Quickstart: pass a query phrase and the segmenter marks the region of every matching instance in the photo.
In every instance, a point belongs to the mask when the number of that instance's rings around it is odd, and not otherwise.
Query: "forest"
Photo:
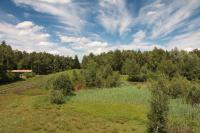
[[[178,75],[182,76],[190,80],[200,80],[200,50],[196,49],[192,51],[188,52],[175,48],[170,51],[163,50],[155,47],[153,51],[143,51],[145,52],[128,50],[121,51],[119,50],[111,51],[107,53],[103,53],[99,55],[95,55],[92,53],[85,57],[84,55],[81,66],[77,56],[74,58],[55,55],[43,52],[44,53],[35,53],[37,52],[28,53],[24,51],[12,50],[12,48],[3,41],[0,46],[0,68],[1,72],[0,81],[5,78],[7,70],[20,69],[31,69],[34,73],[39,74],[48,74],[53,72],[57,72],[70,69],[75,69],[86,68],[88,64],[93,63],[93,66],[100,66],[109,65],[113,70],[125,75],[129,75],[129,80],[137,82],[143,82],[148,79],[153,78],[156,74],[163,73],[169,77],[170,79]],[[7,77],[9,81],[9,73]]]
[[[19,79],[19,75],[18,74],[8,73],[7,70],[27,69],[32,70],[33,70],[33,73],[42,75],[46,74],[50,74],[50,73],[62,71],[70,69],[80,68],[80,66],[79,61],[77,56],[75,56],[75,58],[70,57],[66,57],[57,55],[53,55],[48,53],[43,52],[37,53],[36,52],[28,53],[25,51],[12,50],[11,46],[7,45],[5,41],[3,41],[0,45],[0,83],[11,81],[14,81]]]

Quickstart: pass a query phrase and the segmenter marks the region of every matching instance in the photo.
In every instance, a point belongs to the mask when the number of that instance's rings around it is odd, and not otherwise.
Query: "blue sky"
[[[54,54],[58,54],[68,56],[72,56],[76,54],[80,57],[91,52],[97,54],[117,49],[124,50],[151,50],[155,47],[158,47],[169,50],[175,47],[189,51],[196,48],[200,49],[200,0],[0,0],[0,40],[6,40],[14,49],[25,50],[29,52],[35,51],[40,52],[45,51]]]

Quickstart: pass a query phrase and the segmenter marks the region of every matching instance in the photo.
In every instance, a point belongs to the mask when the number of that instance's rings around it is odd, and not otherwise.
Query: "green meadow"
[[[31,132],[44,133],[46,132],[59,133],[69,132],[76,133],[142,133],[146,131],[147,115],[149,108],[149,101],[151,97],[148,83],[130,83],[126,81],[126,76],[121,76],[121,85],[115,88],[85,89],[75,92],[75,95],[69,98],[66,98],[65,103],[60,105],[52,104],[49,101],[49,90],[44,88],[48,78],[54,74],[45,76],[36,76],[36,77],[0,86],[0,133],[33,133]],[[170,100],[170,109],[168,118],[170,122],[178,126],[186,129],[191,128],[198,133],[200,130],[200,106],[194,107],[187,104],[182,99]],[[66,72],[71,74],[71,71]]]

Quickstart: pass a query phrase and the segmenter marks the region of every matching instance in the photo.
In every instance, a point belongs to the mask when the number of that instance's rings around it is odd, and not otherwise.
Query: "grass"
[[[148,102],[150,98],[150,94],[147,88],[148,85],[139,83],[132,83],[130,84],[126,82],[119,87],[113,88],[91,89],[87,89],[76,92],[76,95],[72,97],[62,105],[58,105],[50,104],[48,94],[48,90],[44,89],[44,84],[50,76],[54,76],[53,75],[41,76],[5,85],[0,85],[0,91],[5,92],[0,94],[0,133],[21,133],[25,132],[35,133],[33,132],[42,133],[49,132],[58,133],[62,132],[85,133],[92,133],[96,132],[101,133],[128,133],[132,132],[137,133],[143,133],[145,130],[147,120],[146,116],[149,108]],[[199,111],[200,107],[196,107],[194,108],[186,104],[180,99],[176,100],[171,100],[170,105],[169,120],[175,123],[191,127],[199,132],[200,115]],[[69,70],[67,73],[71,74],[73,72]]]

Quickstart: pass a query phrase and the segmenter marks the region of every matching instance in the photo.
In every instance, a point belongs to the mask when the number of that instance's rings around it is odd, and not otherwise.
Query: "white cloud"
[[[86,54],[86,55],[90,53],[99,54],[103,52],[107,52],[109,51],[118,49],[119,50],[140,50],[144,51],[147,50],[147,51],[151,50],[155,47],[163,48],[164,47],[154,44],[150,44],[146,42],[142,42],[142,41],[138,43],[134,42],[134,41],[129,44],[108,45],[108,43],[103,41],[96,41],[89,38],[84,37],[66,36],[60,36],[60,39],[63,45],[70,45],[73,49],[82,51],[82,54]],[[143,34],[141,30],[139,33],[139,34]]]
[[[100,23],[108,32],[113,33],[118,32],[121,36],[124,33],[128,32],[133,20],[131,15],[128,10],[126,6],[125,0],[99,0],[100,11],[99,12],[98,19]]]
[[[92,53],[97,54],[99,54],[103,52],[107,51],[108,45],[108,43],[106,42],[104,42],[92,40],[88,38],[84,37],[68,36],[60,36],[60,39],[64,46],[65,45],[67,44],[70,45],[73,49],[82,51],[84,54],[88,54],[92,52]]]
[[[87,10],[79,4],[74,2],[70,0],[31,0],[12,0],[19,6],[27,6],[31,7],[35,10],[42,13],[46,13],[52,15],[58,19],[60,23],[64,24],[66,29],[69,31],[74,32],[80,32],[84,27],[86,23],[87,23],[85,19]]]
[[[30,21],[25,21],[21,23],[18,23],[16,26],[16,28],[20,28],[25,29],[33,27],[35,25]]]
[[[71,2],[71,0],[39,0],[39,1],[48,3],[61,4],[67,4]]]
[[[171,49],[175,47],[177,47],[177,48],[189,51],[193,49],[197,49],[196,48],[200,49],[200,32],[196,31],[198,32],[187,33],[180,35],[178,35],[171,39],[166,45],[167,49]]]
[[[139,13],[139,17],[137,19],[135,23],[141,23],[147,25],[151,30],[151,38],[156,39],[162,37],[163,37],[168,34],[180,27],[188,25],[187,20],[193,13],[196,9],[200,7],[200,3],[199,0],[177,0],[173,1],[173,0],[166,3],[162,3],[165,1],[157,0],[151,4],[148,5],[143,7],[142,8]]]
[[[4,40],[8,42],[14,49],[23,50],[30,52],[34,51],[38,52],[42,52],[55,53],[56,50],[57,52],[57,54],[68,56],[66,55],[74,55],[74,52],[70,49],[63,47],[58,46],[58,45],[53,42],[50,41],[50,36],[49,34],[44,32],[44,28],[41,26],[36,25],[33,23],[29,21],[25,21],[14,25],[15,24],[4,23],[0,23],[0,40]]]
[[[146,33],[143,31],[142,30],[138,31],[135,35],[134,33],[133,39],[133,42],[138,43],[140,43],[142,41],[144,41],[142,40],[146,37]]]

